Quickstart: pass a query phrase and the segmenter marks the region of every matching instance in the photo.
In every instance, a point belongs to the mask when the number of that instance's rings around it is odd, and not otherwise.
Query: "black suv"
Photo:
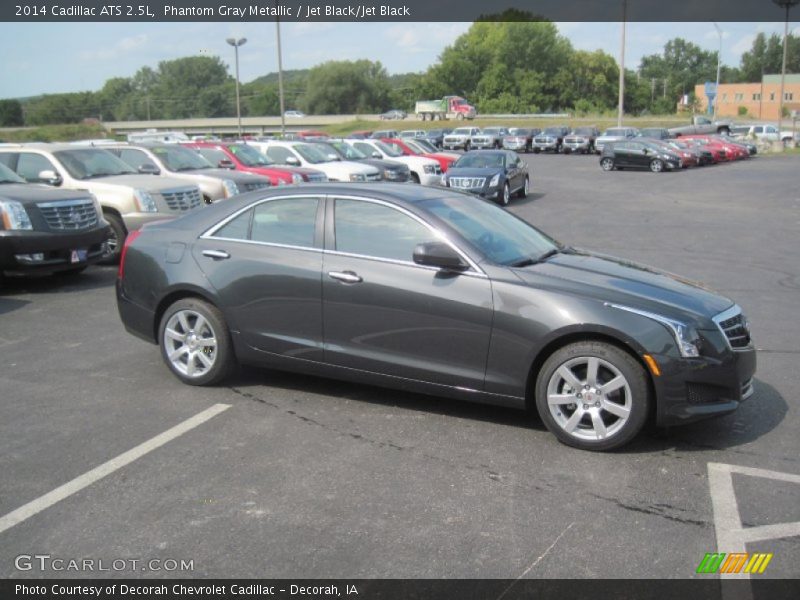
[[[106,249],[106,242],[110,234],[109,224],[103,219],[98,202],[92,195],[84,191],[56,190],[44,185],[29,184],[0,162],[0,278],[4,272],[23,273],[51,273],[59,271],[77,273],[101,259]]]
[[[644,140],[638,141],[622,141],[606,144],[603,149],[600,160],[600,166],[605,171],[611,171],[615,169],[634,168],[648,169],[654,172],[661,172],[665,170],[679,170],[682,166],[681,159],[678,155],[655,143]]]

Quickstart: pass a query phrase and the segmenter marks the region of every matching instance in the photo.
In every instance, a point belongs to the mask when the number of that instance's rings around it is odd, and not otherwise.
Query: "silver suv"
[[[189,183],[197,184],[200,188],[206,203],[228,198],[238,194],[270,187],[270,179],[263,176],[214,167],[210,162],[195,151],[176,144],[165,144],[142,144],[132,145],[124,144],[102,147],[117,156],[139,173],[165,176],[183,180]]]
[[[103,262],[114,262],[118,259],[128,232],[139,228],[148,222],[172,218],[203,206],[202,195],[197,185],[189,184],[180,179],[156,177],[137,173],[127,164],[106,150],[98,147],[83,147],[70,144],[37,144],[0,147],[0,161],[28,182],[48,184],[70,190],[84,190],[95,195],[101,206],[104,218],[112,228]]]

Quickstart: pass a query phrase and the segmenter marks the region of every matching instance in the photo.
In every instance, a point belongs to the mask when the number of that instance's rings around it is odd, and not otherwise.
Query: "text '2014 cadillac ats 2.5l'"
[[[118,308],[127,330],[159,346],[167,367],[183,382],[195,385],[215,384],[228,377],[239,363],[340,378],[437,395],[534,410],[561,442],[584,449],[607,450],[628,443],[651,418],[664,427],[731,412],[752,394],[756,358],[746,318],[734,302],[683,279],[633,263],[564,246],[496,204],[467,193],[399,184],[345,184],[341,183],[258,191],[243,195],[174,220],[150,225],[127,239],[117,285]]]

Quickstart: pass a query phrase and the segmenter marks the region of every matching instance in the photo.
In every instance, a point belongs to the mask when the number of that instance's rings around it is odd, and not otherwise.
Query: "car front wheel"
[[[503,187],[501,194],[500,200],[502,205],[505,206],[509,204],[510,198],[510,188],[508,182],[506,182]]]
[[[650,166],[650,170],[655,173],[662,172],[664,168],[664,162],[658,159],[655,159],[651,161]]]
[[[649,411],[650,395],[646,374],[643,368],[630,354],[607,342],[586,341],[567,345],[553,353],[545,362],[538,375],[535,392],[537,409],[546,427],[563,443],[582,449],[600,451],[613,449],[630,442],[643,428]]]
[[[109,223],[111,232],[109,237],[106,242],[106,249],[100,261],[101,264],[113,264],[118,261],[127,236],[127,231],[121,218],[114,214],[110,213],[104,213],[103,218]]]
[[[165,312],[161,320],[159,330],[159,340],[163,359],[175,376],[185,383],[199,386],[216,384],[225,379],[233,370],[235,361],[229,331],[224,318],[220,310],[207,302],[194,298],[186,298],[173,303]]]
[[[602,159],[600,163],[601,167],[604,171],[612,171],[614,168],[614,162],[612,158],[607,157]]]

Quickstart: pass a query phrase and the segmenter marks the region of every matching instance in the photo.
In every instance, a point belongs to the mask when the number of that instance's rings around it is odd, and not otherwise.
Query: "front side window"
[[[40,171],[49,170],[55,171],[55,168],[49,160],[44,156],[33,153],[21,153],[18,160],[17,169],[18,175],[27,181],[33,183],[39,183],[44,181],[39,177]]]
[[[200,155],[184,147],[176,145],[153,147],[151,150],[163,163],[170,171],[176,172],[200,170],[210,168],[213,166]]]
[[[268,157],[274,161],[279,164],[288,164],[288,158],[297,158],[292,151],[287,148],[280,146],[273,146],[268,148],[266,153]]]
[[[145,152],[133,149],[123,149],[119,151],[119,156],[122,160],[133,168],[138,170],[145,163],[151,162]]]
[[[275,163],[254,147],[243,144],[233,144],[228,146],[228,150],[239,159],[241,163],[249,167],[254,167],[267,166]]]
[[[384,205],[358,200],[336,199],[335,204],[335,227],[336,251],[378,258],[408,262],[412,262],[414,248],[418,244],[437,240],[436,236],[430,229],[411,217],[395,209]]]

